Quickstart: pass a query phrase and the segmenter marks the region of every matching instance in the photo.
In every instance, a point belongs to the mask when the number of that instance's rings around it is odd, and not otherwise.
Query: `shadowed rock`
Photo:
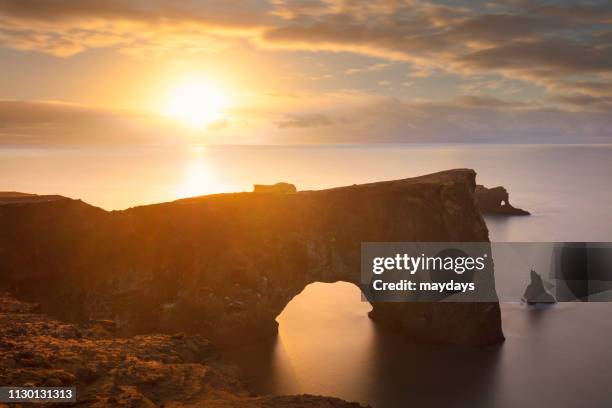
[[[475,198],[477,207],[483,214],[504,215],[530,215],[530,213],[522,209],[513,207],[509,201],[509,195],[506,189],[500,186],[491,188],[488,188],[477,184],[475,192]]]
[[[234,345],[276,333],[276,318],[291,299],[310,283],[344,281],[359,284],[361,242],[410,241],[436,242],[489,241],[487,228],[474,202],[475,174],[474,170],[460,169],[414,178],[290,194],[235,193],[206,196],[110,212],[69,199],[40,203],[15,203],[0,205],[0,284],[7,289],[41,303],[46,310],[75,321],[110,319],[118,322],[118,330],[125,333],[174,332],[200,333],[218,345]],[[503,340],[499,304],[495,303],[374,303],[371,316],[377,323],[396,330],[411,340],[476,345],[492,344]]]

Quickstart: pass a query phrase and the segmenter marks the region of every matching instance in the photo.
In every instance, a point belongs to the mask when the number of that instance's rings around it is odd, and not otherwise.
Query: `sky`
[[[0,147],[199,144],[422,143],[612,143],[612,3],[607,1],[573,2],[519,0],[506,2],[462,1],[331,0],[139,1],[110,0],[0,0]]]

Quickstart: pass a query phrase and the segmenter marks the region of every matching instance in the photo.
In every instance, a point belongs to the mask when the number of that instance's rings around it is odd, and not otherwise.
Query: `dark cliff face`
[[[112,318],[127,332],[175,331],[198,332],[219,344],[233,344],[276,332],[275,318],[292,298],[311,282],[359,281],[360,243],[366,241],[489,241],[486,226],[474,203],[475,173],[471,170],[454,170],[417,178],[298,193],[239,193],[207,196],[107,213],[76,200],[62,199],[49,202],[0,204],[0,285],[14,293],[41,302],[46,310],[69,319]],[[406,304],[373,304],[372,318],[417,340],[482,345],[502,341],[499,305],[495,303],[451,304]]]

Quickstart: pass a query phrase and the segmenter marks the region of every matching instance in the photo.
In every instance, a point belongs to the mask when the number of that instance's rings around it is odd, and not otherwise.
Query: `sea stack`
[[[504,187],[500,186],[489,188],[482,185],[477,185],[475,191],[475,200],[478,208],[482,214],[497,215],[520,215],[518,216],[531,215],[528,211],[515,207],[510,204],[508,191]]]

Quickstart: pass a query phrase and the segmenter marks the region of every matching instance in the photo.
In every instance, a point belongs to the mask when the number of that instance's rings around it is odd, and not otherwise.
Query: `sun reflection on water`
[[[217,193],[229,191],[229,186],[223,183],[212,162],[208,156],[205,148],[201,146],[195,146],[190,149],[191,157],[185,167],[182,180],[177,187],[175,194],[176,198],[184,198]]]

